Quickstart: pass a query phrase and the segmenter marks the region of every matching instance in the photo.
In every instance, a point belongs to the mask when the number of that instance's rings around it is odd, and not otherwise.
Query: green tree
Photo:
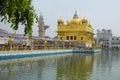
[[[34,23],[35,18],[37,23],[38,19],[38,18],[36,14],[35,13],[34,7],[30,4],[32,4],[32,0],[0,0],[0,12],[1,22],[4,22],[2,21],[6,22],[11,23],[11,26],[10,27],[14,30],[16,31],[18,29],[19,25],[20,24],[25,26],[24,33],[26,34],[30,34],[28,35],[32,36],[32,31],[33,33],[32,28],[32,27]]]

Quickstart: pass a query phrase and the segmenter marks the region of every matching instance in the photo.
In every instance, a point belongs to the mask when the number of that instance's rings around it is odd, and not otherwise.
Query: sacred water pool
[[[47,56],[43,56],[28,58],[15,59],[5,60],[0,60],[0,80],[119,80],[120,78],[120,51],[116,51],[104,51],[96,53],[72,53],[55,55]]]

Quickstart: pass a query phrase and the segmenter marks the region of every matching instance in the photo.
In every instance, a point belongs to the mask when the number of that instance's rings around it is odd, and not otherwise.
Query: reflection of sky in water
[[[95,59],[93,64],[94,64],[93,68],[93,72],[91,78],[91,80],[119,80],[120,78],[120,74],[119,76],[120,72],[120,51],[116,51],[112,50],[114,51],[103,51],[102,54],[98,55],[96,55]]]
[[[0,61],[0,80],[119,80],[120,76],[119,77],[120,71],[120,52],[116,51],[111,51],[113,52],[108,51],[104,51],[101,53],[96,53],[95,55],[91,54],[67,54],[63,56],[64,55],[58,55],[47,57],[25,58],[23,59],[5,60]]]

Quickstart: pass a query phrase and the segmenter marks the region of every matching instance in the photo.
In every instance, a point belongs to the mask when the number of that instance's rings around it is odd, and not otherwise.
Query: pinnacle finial
[[[77,14],[77,10],[75,10],[75,14]]]
[[[73,19],[77,18],[78,20],[77,10],[75,10],[75,15],[74,13]]]

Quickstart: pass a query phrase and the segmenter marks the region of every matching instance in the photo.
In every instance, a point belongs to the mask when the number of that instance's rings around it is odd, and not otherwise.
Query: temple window
[[[70,39],[73,40],[73,36],[70,36]]]
[[[81,40],[83,40],[83,37],[81,37]]]
[[[69,40],[69,36],[68,35],[66,39]]]
[[[74,36],[74,40],[76,40],[76,36]]]
[[[62,40],[62,37],[59,38]]]

